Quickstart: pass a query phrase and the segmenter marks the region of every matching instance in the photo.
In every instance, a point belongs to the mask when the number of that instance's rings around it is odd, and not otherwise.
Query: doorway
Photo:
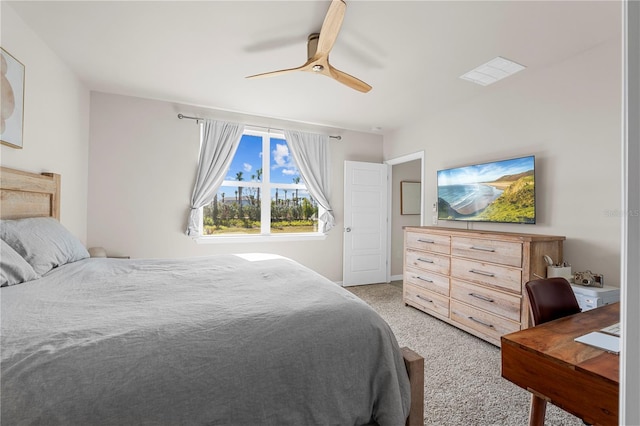
[[[385,164],[390,166],[388,183],[389,203],[388,249],[387,254],[387,282],[402,281],[403,277],[404,245],[403,226],[421,226],[425,224],[424,219],[425,212],[423,199],[424,195],[424,150],[415,153],[385,161]],[[420,210],[419,214],[402,214],[401,207],[401,182],[419,182],[421,185],[419,193],[420,198],[419,202]]]

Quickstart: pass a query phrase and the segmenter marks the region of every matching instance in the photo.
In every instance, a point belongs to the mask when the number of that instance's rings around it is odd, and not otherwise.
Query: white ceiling
[[[367,132],[378,126],[385,132],[496,88],[527,79],[529,75],[621,35],[621,1],[441,1],[367,1],[347,0],[347,11],[339,37],[330,56],[332,65],[374,86],[364,95],[323,76],[300,72],[271,78],[247,80],[244,76],[301,65],[306,59],[306,38],[311,33],[320,30],[329,1],[80,1],[8,2],[23,19],[77,74],[91,90],[150,98]],[[458,78],[461,74],[500,55],[526,66],[526,70],[485,88]]]

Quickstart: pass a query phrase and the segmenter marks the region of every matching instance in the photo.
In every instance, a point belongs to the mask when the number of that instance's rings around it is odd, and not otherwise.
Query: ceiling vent
[[[484,86],[486,86],[520,71],[527,67],[501,57],[496,57],[496,58],[464,74],[459,78]]]

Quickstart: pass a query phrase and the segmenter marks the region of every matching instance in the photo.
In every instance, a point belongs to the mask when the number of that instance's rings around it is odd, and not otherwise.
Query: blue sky
[[[253,176],[257,176],[256,171],[262,167],[262,138],[258,136],[244,135],[242,138],[239,146],[226,177],[225,180],[236,180],[237,173],[243,171],[243,181],[251,181]],[[293,183],[293,178],[300,175],[297,169],[293,164],[293,160],[288,147],[287,142],[283,139],[272,138],[270,145],[271,167],[271,183]]]
[[[534,156],[519,158],[469,166],[451,169],[438,171],[438,185],[442,186],[460,184],[466,184],[482,182],[489,182],[497,179],[503,176],[520,173],[534,169]]]

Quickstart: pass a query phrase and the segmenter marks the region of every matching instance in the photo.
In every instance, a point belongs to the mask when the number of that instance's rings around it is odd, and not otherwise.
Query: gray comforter
[[[409,406],[409,385],[400,350],[390,328],[370,307],[350,293],[316,273],[288,259],[272,256],[225,255],[177,260],[86,259],[57,268],[41,279],[1,289],[1,425],[43,424],[50,425],[353,425],[360,424],[403,425]]]

